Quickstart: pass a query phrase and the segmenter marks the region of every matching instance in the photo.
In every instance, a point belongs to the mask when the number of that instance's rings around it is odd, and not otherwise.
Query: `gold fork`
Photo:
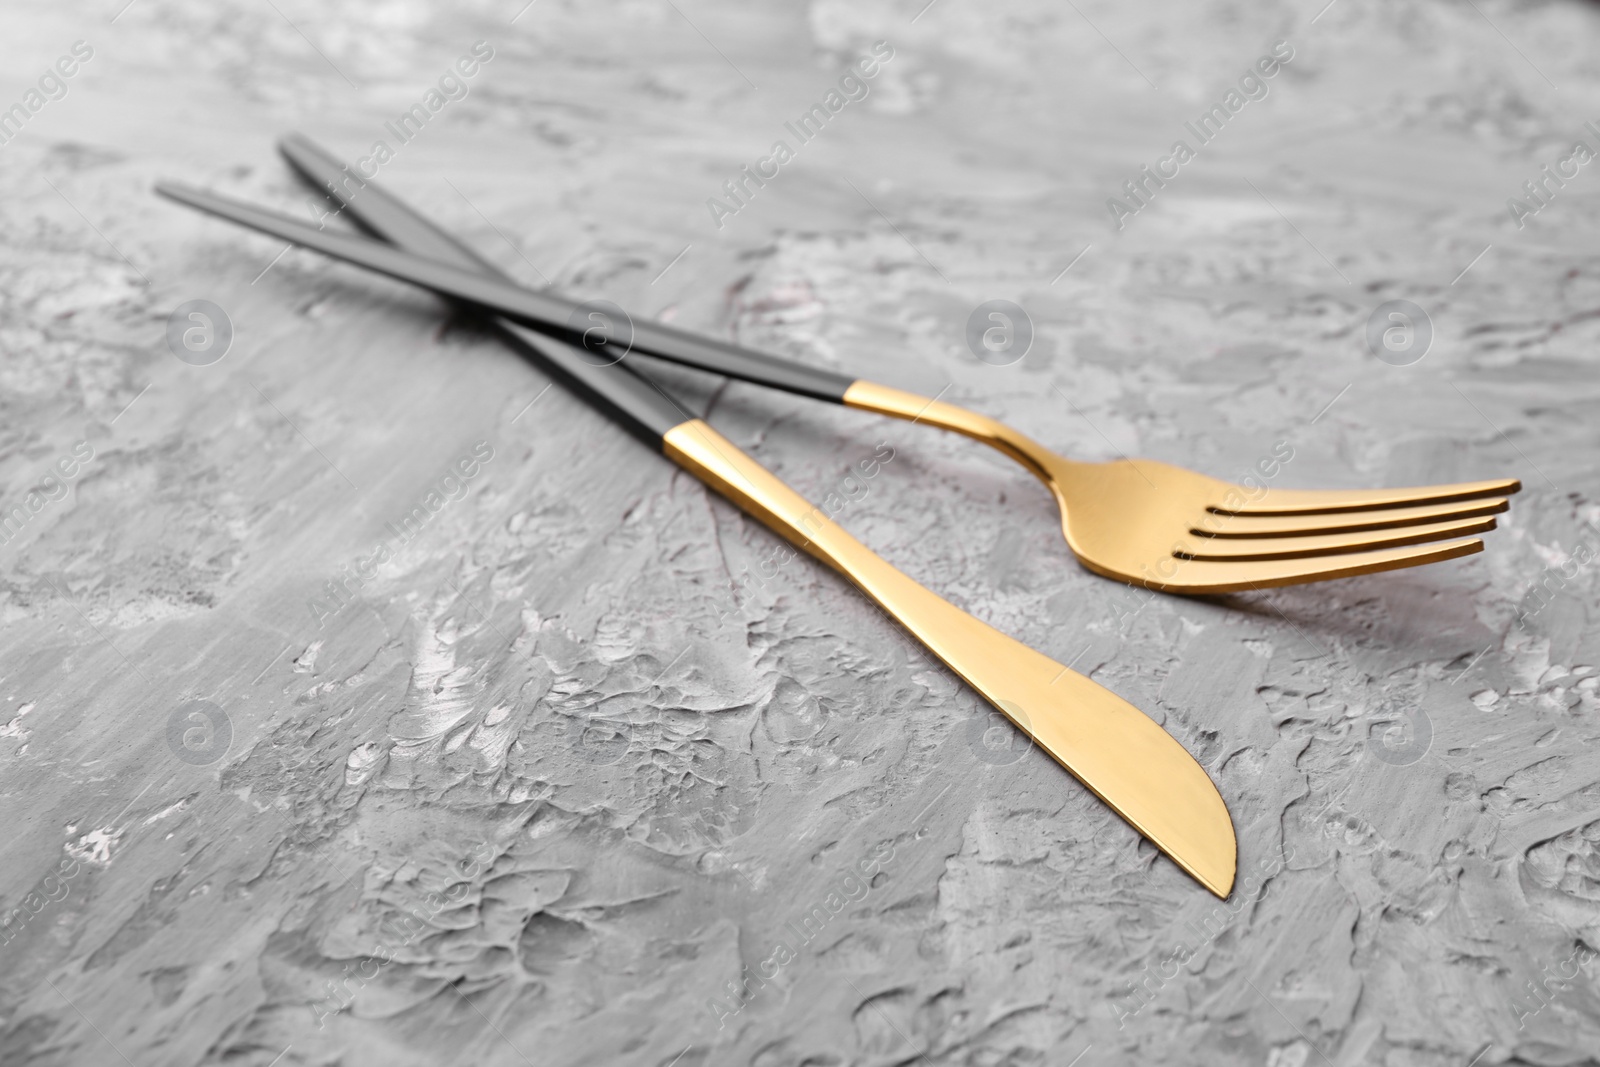
[[[162,195],[327,254],[497,312],[582,345],[598,364],[616,363],[635,352],[817,399],[929,424],[974,438],[1021,462],[1055,493],[1067,542],[1080,561],[1095,573],[1167,592],[1194,594],[1220,593],[1332,579],[1435,562],[1482,551],[1482,541],[1471,535],[1490,530],[1521,482],[1509,479],[1405,489],[1358,491],[1299,491],[1275,489],[1252,501],[1246,488],[1146,459],[1094,464],[1069,461],[997,420],[911,393],[642,320],[615,323],[598,312],[599,303],[581,304],[548,291],[531,291],[506,278],[417,255],[359,235],[324,231],[268,210],[172,183],[156,186]],[[330,179],[327,186],[354,211],[377,191],[369,184],[358,198]],[[317,150],[288,142],[284,148],[299,166]]]
[[[1052,491],[1060,508],[1064,537],[1081,564],[1098,574],[1170,593],[1213,594],[1320,581],[1431,563],[1481,551],[1484,543],[1472,535],[1495,528],[1494,514],[1508,510],[1507,495],[1521,490],[1518,479],[1503,479],[1412,488],[1369,490],[1268,490],[1263,493],[1157,461],[1125,459],[1106,463],[1083,463],[1066,459],[999,421],[947,403],[859,379],[844,392],[844,405],[942,428],[985,443],[1024,465]]]

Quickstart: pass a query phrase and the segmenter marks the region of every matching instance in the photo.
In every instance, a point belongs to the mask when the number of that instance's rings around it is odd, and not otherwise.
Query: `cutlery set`
[[[1219,792],[1198,762],[1152,719],[1108,690],[962,611],[890,565],[684,406],[628,356],[636,353],[803,396],[932,426],[978,440],[1019,462],[1054,494],[1067,544],[1081,564],[1098,574],[1167,593],[1213,594],[1319,581],[1430,563],[1475,553],[1521,483],[1505,479],[1405,489],[1258,492],[1145,458],[1092,464],[1066,459],[995,419],[934,399],[647,321],[632,321],[627,337],[587,326],[586,305],[549,291],[526,290],[475,252],[302,136],[292,135],[279,144],[288,162],[308,183],[335,200],[366,234],[332,232],[262,208],[175,183],[157,183],[156,192],[180,203],[429,290],[478,317],[499,339],[784,539],[842,574],[1118,814],[1206,888],[1226,899],[1234,883],[1237,848],[1232,822]]]

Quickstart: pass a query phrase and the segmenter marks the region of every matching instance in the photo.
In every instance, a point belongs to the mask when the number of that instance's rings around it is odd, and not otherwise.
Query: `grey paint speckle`
[[[133,5],[124,12],[13,8],[0,42],[12,100],[78,38],[95,54],[0,152],[0,499],[8,510],[79,444],[92,454],[0,553],[0,910],[0,1059],[9,1064],[1063,1064],[1595,1064],[1600,829],[1595,569],[1561,567],[1596,534],[1594,175],[1586,167],[1519,230],[1505,201],[1579,139],[1600,15],[1581,3],[1289,5],[909,4],[835,0],[765,5],[540,4]],[[1240,840],[1240,891],[1219,905],[1039,752],[1008,747],[982,704],[863,599],[574,400],[416,294],[157,201],[150,183],[171,176],[305,213],[272,138],[297,128],[354,159],[477,39],[496,54],[380,178],[522,279],[974,407],[1081,459],[1143,455],[1237,478],[1285,441],[1294,451],[1273,484],[1352,487],[1518,474],[1527,486],[1481,556],[1414,571],[1203,601],[1150,596],[1077,567],[1047,494],[1004,458],[940,433],[664,368],[660,376],[804,494],[822,499],[883,445],[895,454],[840,515],[847,528],[935,591],[1137,703],[1203,761],[1229,802]],[[718,230],[705,203],[881,38],[896,49],[869,88]],[[1118,233],[1104,203],[1280,39],[1295,58]],[[971,310],[993,298],[1020,303],[1035,324],[1028,357],[1004,368],[974,359],[964,337]],[[1424,360],[1393,368],[1365,350],[1367,316],[1392,298],[1421,305],[1436,333]],[[221,362],[191,367],[166,350],[168,314],[196,298],[224,307],[236,332]],[[389,534],[480,441],[493,457],[405,544]],[[221,707],[231,736],[215,759],[202,722],[168,720],[192,701]],[[333,612],[327,584],[351,576],[349,602]]]

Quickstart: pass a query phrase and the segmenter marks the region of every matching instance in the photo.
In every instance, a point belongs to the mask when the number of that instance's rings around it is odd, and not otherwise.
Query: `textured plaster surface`
[[[80,38],[95,55],[0,153],[0,479],[8,508],[81,441],[94,457],[0,554],[0,899],[13,924],[0,951],[0,1060],[7,1064],[950,1064],[1595,1064],[1600,1034],[1600,777],[1596,571],[1560,566],[1596,535],[1600,170],[1586,166],[1519,230],[1505,204],[1600,118],[1600,11],[1580,2],[1202,3],[733,3],[158,3],[5,6],[3,107]],[[662,371],[724,433],[815,499],[875,452],[894,455],[839,517],[849,530],[939,593],[1120,694],[1162,722],[1214,775],[1239,832],[1241,889],[1219,905],[1039,752],[1001,747],[974,697],[842,581],[802,558],[774,568],[771,536],[423,296],[155,200],[150,183],[172,176],[305,213],[272,139],[297,128],[355,159],[476,40],[495,56],[380,176],[519,278],[973,407],[1077,458],[1144,455],[1235,478],[1287,441],[1282,486],[1400,485],[1515,474],[1528,486],[1480,556],[1412,571],[1206,601],[1149,596],[1077,566],[1046,494],[1004,458],[922,427]],[[719,230],[705,203],[880,39],[896,51],[872,84]],[[1280,39],[1295,58],[1117,232],[1105,203]],[[493,458],[335,614],[310,605],[481,441]],[[221,304],[237,332],[227,358],[207,368],[179,363],[162,340],[168,313],[195,297]],[[980,363],[962,340],[971,309],[994,297],[1021,303],[1036,329],[1027,358],[1006,368]],[[1396,297],[1422,305],[1436,334],[1421,362],[1392,368],[1365,349],[1366,317]],[[167,726],[194,699],[224,709],[227,751],[199,764],[176,755],[220,742]]]

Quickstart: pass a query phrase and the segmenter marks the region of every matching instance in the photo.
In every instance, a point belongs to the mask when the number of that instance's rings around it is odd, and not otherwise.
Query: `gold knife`
[[[664,454],[792,544],[840,572],[1130,824],[1214,894],[1226,899],[1235,879],[1237,845],[1229,812],[1213,783],[1195,759],[1152,719],[1107,689],[1000,632],[939,597],[879,557],[701,419],[689,419],[664,434]]]
[[[495,333],[622,425],[797,547],[839,571],[1131,825],[1213,893],[1225,898],[1234,884],[1237,847],[1229,812],[1214,785],[1193,757],[1154,721],[1110,691],[983,623],[923,587],[880,558],[703,421],[691,415],[632,361],[612,363],[497,314],[484,317]],[[362,226],[410,255],[389,264],[396,251],[378,242],[321,231],[269,212],[197,190],[163,183],[156,190],[183,203],[425,286],[427,270],[467,270],[491,283],[509,280],[491,264],[371,181],[350,189],[341,163],[303,137],[290,137],[280,146],[293,165],[315,185],[331,193]]]

